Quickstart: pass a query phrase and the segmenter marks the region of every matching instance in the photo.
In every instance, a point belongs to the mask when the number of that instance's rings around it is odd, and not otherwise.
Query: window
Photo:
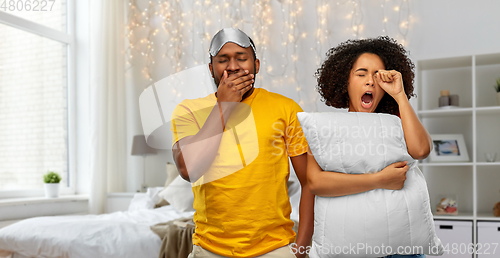
[[[70,112],[72,108],[71,89],[73,73],[73,61],[74,38],[68,31],[71,27],[71,0],[40,1],[20,0],[0,0],[0,197],[13,197],[41,195],[43,187],[43,174],[50,170],[58,172],[62,177],[62,193],[74,192],[73,187],[74,183],[70,168],[71,144],[71,119]],[[37,3],[40,5],[39,11],[32,10]],[[40,9],[45,4],[45,12]],[[15,10],[11,7],[15,3]]]
[[[66,17],[67,9],[66,0],[0,0],[0,10],[13,15],[45,26],[62,32],[67,32],[67,15]]]

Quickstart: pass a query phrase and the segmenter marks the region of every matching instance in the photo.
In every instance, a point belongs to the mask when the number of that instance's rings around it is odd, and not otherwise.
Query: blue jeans
[[[401,255],[398,254],[394,255],[390,255],[382,258],[425,258],[425,255],[423,254],[404,255]]]

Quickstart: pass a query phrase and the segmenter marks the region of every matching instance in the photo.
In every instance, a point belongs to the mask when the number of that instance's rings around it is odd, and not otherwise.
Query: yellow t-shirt
[[[293,157],[305,153],[307,149],[307,143],[300,126],[296,114],[302,110],[295,101],[278,94],[256,87],[253,94],[238,104],[247,105],[250,109],[240,109],[245,119],[241,119],[234,125],[229,121],[223,134],[218,152],[210,170],[201,178],[193,184],[195,214],[194,219],[196,226],[192,242],[213,253],[228,257],[252,257],[264,254],[293,242],[295,238],[293,223],[290,219],[291,208],[288,194],[287,183],[289,176],[289,165],[288,156]],[[215,94],[193,100],[185,100],[178,105],[172,115],[172,128],[174,143],[187,136],[194,135],[201,129],[212,109],[217,104]]]

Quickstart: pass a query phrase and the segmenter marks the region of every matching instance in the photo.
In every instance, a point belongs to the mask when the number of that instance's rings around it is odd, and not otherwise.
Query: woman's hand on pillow
[[[385,168],[381,171],[375,174],[377,177],[379,188],[391,190],[399,190],[403,188],[406,178],[406,174],[410,167],[407,165],[407,161],[400,161],[402,162],[397,162],[390,165]]]

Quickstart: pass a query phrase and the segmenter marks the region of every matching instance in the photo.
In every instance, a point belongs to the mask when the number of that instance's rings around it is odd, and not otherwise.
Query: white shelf
[[[454,166],[472,166],[475,164],[472,162],[451,162],[444,162],[440,163],[436,162],[428,162],[426,163],[420,163],[417,165],[424,167],[432,167],[447,166],[445,167]]]
[[[500,217],[494,217],[492,213],[478,213],[477,216],[477,220],[488,221],[500,221]]]
[[[477,55],[476,58],[476,64],[477,66],[488,65],[495,65],[500,64],[500,53],[498,53],[496,54]]]
[[[436,117],[453,116],[460,116],[471,115],[475,112],[480,115],[487,114],[485,115],[492,114],[500,114],[500,106],[489,106],[487,107],[466,108],[458,107],[460,108],[444,109],[440,109],[422,110],[418,111],[418,115],[422,118]]]
[[[443,163],[433,162],[420,163],[417,165],[424,167],[431,167],[448,166],[446,167],[453,166],[496,166],[500,166],[500,162],[498,161],[496,162],[463,162],[457,163],[458,162],[453,163],[451,162],[441,162]]]
[[[459,211],[458,215],[435,215],[433,212],[434,219],[445,220],[474,220],[474,217],[472,212],[461,212]]]
[[[474,55],[435,59],[431,60],[418,60],[416,67],[416,86],[418,98],[418,116],[430,134],[463,134],[471,162],[447,162],[439,163],[426,160],[418,164],[426,178],[432,205],[434,209],[440,194],[456,194],[459,205],[459,212],[458,216],[434,215],[434,219],[439,220],[462,221],[466,220],[473,221],[473,244],[478,242],[477,221],[500,221],[500,217],[494,217],[490,207],[500,200],[499,192],[500,188],[500,156],[497,156],[497,162],[485,162],[484,153],[496,153],[500,155],[500,110],[493,87],[499,76],[500,62],[500,53]],[[449,90],[450,94],[455,94],[459,95],[460,108],[438,108],[438,99],[442,90]],[[461,212],[460,208],[468,212]]]
[[[488,107],[477,107],[476,110],[477,114],[500,114],[500,106],[492,106]]]
[[[425,118],[430,117],[451,116],[472,115],[473,109],[474,108],[463,108],[460,107],[456,108],[446,109],[442,109],[422,110],[417,113],[422,117]]]
[[[500,166],[500,162],[496,161],[498,162],[477,162],[476,165],[481,166]],[[499,172],[500,174],[500,171]]]
[[[434,219],[441,220],[469,220],[488,221],[500,221],[500,217],[494,217],[492,213],[478,213],[477,216],[473,216],[472,212],[459,212],[459,214],[457,215],[437,215],[433,214]]]
[[[470,56],[466,56],[462,57],[457,57],[443,58],[437,59],[423,60],[419,62],[418,61],[418,66],[419,70],[427,70],[446,69],[464,67],[468,67],[472,66],[472,57]]]

